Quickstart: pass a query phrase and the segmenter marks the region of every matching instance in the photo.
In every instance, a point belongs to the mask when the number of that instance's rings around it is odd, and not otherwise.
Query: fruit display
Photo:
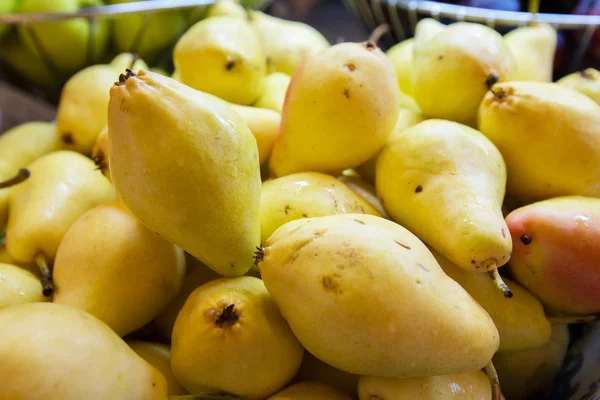
[[[0,400],[476,400],[545,400],[565,360],[570,340],[569,327],[598,319],[600,305],[600,73],[590,68],[553,83],[552,70],[558,35],[552,26],[532,23],[502,35],[486,26],[465,22],[446,25],[428,18],[417,24],[416,36],[383,51],[378,43],[383,30],[377,28],[367,41],[330,44],[314,27],[249,10],[233,0],[222,0],[203,12],[163,11],[145,21],[138,15],[121,16],[98,32],[94,40],[116,40],[118,53],[75,71],[62,88],[55,122],[29,122],[0,134],[0,378]],[[164,45],[173,40],[173,75],[151,68]],[[128,52],[135,38],[127,28],[143,25],[153,32],[135,55]],[[82,30],[86,20],[54,22],[57,32]],[[31,33],[17,29],[7,35],[10,52],[19,48],[17,35]],[[21,0],[28,7],[50,7],[50,2]],[[77,54],[60,68],[76,69]],[[45,34],[50,49],[62,37]],[[71,8],[97,4],[64,0]]]

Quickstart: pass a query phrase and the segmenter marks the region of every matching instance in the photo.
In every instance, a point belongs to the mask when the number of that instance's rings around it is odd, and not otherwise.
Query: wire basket
[[[494,10],[429,1],[415,0],[344,0],[346,7],[364,23],[368,29],[372,30],[381,24],[389,24],[394,40],[398,42],[414,36],[415,27],[420,19],[430,17],[445,23],[460,22],[472,22],[484,24],[503,33],[511,29],[527,25],[533,22],[546,23],[552,25],[560,32],[564,32],[564,37],[568,44],[568,57],[563,57],[565,62],[557,62],[556,75],[562,75],[582,69],[590,64],[590,60],[585,58],[597,28],[600,26],[600,15],[545,14],[540,13]],[[538,1],[531,0],[529,4],[537,9]]]

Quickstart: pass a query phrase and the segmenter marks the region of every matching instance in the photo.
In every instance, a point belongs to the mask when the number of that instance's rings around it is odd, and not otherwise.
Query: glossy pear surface
[[[42,286],[38,278],[30,272],[15,265],[7,264],[0,261],[0,310],[21,304],[37,302],[43,302],[48,300],[42,294]]]

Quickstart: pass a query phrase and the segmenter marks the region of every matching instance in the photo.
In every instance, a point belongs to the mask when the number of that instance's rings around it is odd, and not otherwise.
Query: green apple
[[[116,49],[120,52],[135,52],[150,63],[154,62],[157,56],[168,46],[175,41],[180,34],[185,30],[186,20],[184,13],[180,10],[172,10],[174,11],[153,12],[149,18],[148,24],[145,29],[141,37],[136,49],[133,48],[139,32],[145,21],[146,15],[143,13],[131,14],[120,17],[114,19],[113,26],[113,39]],[[116,4],[132,2],[137,0],[109,0],[109,4]]]
[[[1,1],[0,2],[0,14],[7,13],[12,13],[12,12],[16,11],[17,1],[18,0],[3,0]],[[7,33],[11,25],[5,24],[0,24],[0,40]]]
[[[95,63],[103,55],[108,43],[109,29],[109,21],[105,19],[97,19],[95,25],[90,26],[90,21],[81,18],[62,21],[38,23],[31,26],[35,36],[50,59],[61,72],[69,75],[85,66],[88,62]],[[102,0],[21,0],[20,12],[75,12],[84,7],[95,6],[100,6],[104,4]],[[19,31],[22,42],[32,51],[39,53],[33,37],[25,26],[21,24]],[[88,60],[88,45],[90,30],[93,35],[93,44],[94,52],[92,60]]]

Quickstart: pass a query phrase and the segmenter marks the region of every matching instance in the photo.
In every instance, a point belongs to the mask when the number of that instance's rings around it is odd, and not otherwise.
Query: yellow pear
[[[0,263],[7,264],[15,265],[24,270],[28,271],[38,278],[41,278],[41,273],[39,267],[34,263],[19,263],[12,258],[8,252],[5,245],[3,240],[0,240]]]
[[[402,92],[408,95],[412,95],[412,78],[413,60],[414,38],[410,38],[401,42],[389,49],[386,53],[393,65],[395,69],[399,87]]]
[[[503,265],[509,260],[512,248],[512,241],[501,210],[506,181],[506,169],[500,153],[486,137],[476,130],[454,122],[439,120],[428,120],[413,126],[391,140],[378,158],[376,173],[376,189],[388,214],[396,221],[404,226],[461,268],[473,271],[484,271],[493,270]]]
[[[170,78],[141,70],[139,75],[129,74],[112,88],[108,115],[110,170],[112,180],[122,201],[148,228],[191,254],[219,273],[231,276],[242,275],[252,267],[255,247],[260,243],[260,229],[259,212],[261,179],[256,141],[246,123],[227,103],[213,96],[192,89]]]
[[[498,332],[489,316],[460,285],[447,277],[425,245],[415,236],[396,223],[371,215],[347,214],[292,221],[279,228],[267,241],[257,258],[263,281],[297,338],[308,351],[323,361],[337,368],[354,374],[401,378],[418,377],[466,372],[484,368],[498,348]]]
[[[315,172],[307,172],[294,174],[268,181],[263,184],[260,211],[262,243],[266,240],[281,226],[290,221],[299,219],[341,214],[368,214],[380,216],[379,212],[365,200],[347,186],[332,176]]]
[[[514,57],[516,64],[516,73],[513,79],[520,81],[534,81],[551,82],[553,73],[554,58],[557,40],[557,33],[555,28],[547,24],[535,25],[517,28],[504,36],[504,41]]]
[[[397,136],[401,134],[406,129],[423,121],[424,117],[421,113],[408,108],[402,107],[399,112],[398,118],[393,132],[388,140],[389,143]],[[356,168],[357,173],[364,179],[371,184],[375,184],[375,179],[376,167],[380,152],[378,152],[373,156],[364,164]]]
[[[10,256],[7,251],[5,246],[1,241],[0,244],[0,263],[9,264],[13,264],[14,262],[14,260]]]
[[[308,59],[328,48],[330,45],[324,36],[312,27],[306,24],[298,22],[285,20],[268,15],[261,12],[252,12],[250,20],[253,26],[259,34],[263,44],[268,62],[270,68],[276,72],[282,72],[291,76],[302,63]]]
[[[240,18],[247,18],[248,14],[242,5],[239,4],[239,1],[235,0],[219,0],[209,8],[207,13],[207,17],[228,16],[232,16]]]
[[[344,183],[351,189],[370,204],[374,208],[378,211],[381,216],[388,217],[381,203],[376,194],[375,186],[364,180],[360,176],[340,175],[337,179]]]
[[[492,400],[492,390],[489,379],[484,372],[479,370],[465,373],[420,378],[404,379],[385,378],[365,376],[361,377],[358,383],[359,400],[370,400],[374,399],[389,400],[450,400],[454,399],[467,400]]]
[[[600,72],[592,68],[589,68],[583,71],[574,73],[564,77],[556,82],[560,85],[574,89],[586,95],[598,104],[600,104]]]
[[[531,82],[510,82],[495,85],[482,102],[479,112],[479,130],[490,139],[501,152],[507,166],[507,194],[527,202],[565,195],[580,195],[592,197],[600,197],[600,147],[596,146],[600,138],[600,106],[583,94],[571,89],[553,83]]]
[[[41,302],[47,301],[42,294],[42,286],[38,278],[30,272],[23,269],[15,265],[7,264],[0,262],[0,310],[24,303]]]
[[[190,28],[179,40],[173,52],[173,60],[177,71],[183,83],[194,88],[217,96],[230,102],[245,105],[252,104],[260,95],[264,86],[266,70],[266,61],[259,35],[246,20],[230,16],[217,16],[200,21]]]
[[[293,378],[301,363],[304,351],[280,313],[278,307],[261,280],[253,277],[239,277],[212,281],[198,288],[190,295],[178,316],[173,330],[171,366],[178,381],[191,393],[197,393],[204,390],[223,391],[250,399],[263,399],[275,393]]]
[[[109,328],[94,317],[79,309],[52,303],[28,303],[0,310],[0,360],[0,376],[0,400],[34,400],[42,398],[49,400],[101,400],[114,399],[143,400],[167,400],[167,385],[164,377],[132,350]]]
[[[281,116],[275,111],[247,106],[243,106],[232,104],[232,108],[245,120],[256,140],[259,156],[259,161],[261,165],[267,162],[271,153],[276,139],[278,135],[281,121]]]
[[[185,260],[181,250],[149,230],[116,200],[94,208],[83,214],[64,235],[57,252],[53,270],[53,276],[56,290],[52,301],[85,310],[111,327],[121,337],[142,327],[166,308],[180,290],[185,272]]]
[[[108,127],[105,127],[100,133],[96,139],[91,151],[91,157],[97,167],[108,180],[111,181],[110,175],[109,160],[109,156],[108,152],[109,148],[109,142]]]
[[[567,325],[553,325],[551,341],[539,349],[514,352],[500,353],[494,356],[493,361],[499,376],[503,393],[508,400],[542,399],[551,388],[553,380],[563,365],[569,343],[569,331]]]
[[[265,80],[265,84],[261,94],[254,105],[256,107],[269,109],[277,112],[281,114],[283,109],[286,93],[290,83],[291,79],[286,73],[276,72],[267,76]]]
[[[414,44],[413,53],[413,63],[414,61],[414,53],[419,50],[422,46],[434,37],[447,26],[432,18],[424,18],[418,22],[415,28]]]
[[[186,253],[186,276],[184,277],[183,284],[179,292],[169,304],[165,310],[155,318],[154,322],[162,338],[170,342],[174,324],[179,313],[191,293],[197,288],[210,281],[222,278],[222,276],[218,274],[193,257]]]
[[[11,188],[9,195],[9,217],[6,236],[6,244],[9,254],[18,262],[31,262],[35,260],[39,262],[42,258],[49,262],[53,261],[62,238],[74,222],[86,211],[98,205],[115,198],[115,192],[110,183],[96,168],[92,161],[80,154],[70,151],[58,151],[44,156],[30,164],[28,168],[31,174],[30,178],[24,182]]]
[[[46,122],[29,122],[13,128],[3,133],[0,137],[0,183],[5,180],[13,178],[17,174],[20,169],[26,167],[37,159],[57,149],[56,128],[54,124]],[[0,189],[0,233],[4,230],[8,217],[8,202],[9,188]]]
[[[413,74],[413,96],[425,116],[429,118],[441,118],[469,124],[474,123],[479,105],[488,90],[494,83],[509,80],[514,77],[515,67],[513,58],[501,35],[492,29],[483,25],[474,23],[456,23],[442,29],[434,35],[421,41],[417,35],[415,46]]]
[[[431,251],[446,274],[458,283],[487,311],[497,328],[500,335],[500,341],[499,352],[528,350],[542,347],[547,344],[550,339],[551,331],[550,323],[545,316],[542,304],[529,292],[515,282],[505,278],[504,280],[512,291],[513,297],[509,300],[505,299],[501,292],[496,289],[492,280],[485,274],[476,273],[459,268],[437,252]]]
[[[177,395],[186,394],[187,392],[177,381],[173,373],[170,365],[171,351],[169,346],[163,344],[140,341],[132,341],[127,343],[133,351],[138,355],[159,371],[163,376],[167,382],[168,392],[169,395]]]
[[[399,112],[399,92],[393,66],[382,51],[371,42],[359,43],[344,43],[336,45],[310,58],[294,74],[287,93],[282,119],[280,134],[272,153],[270,167],[275,176],[307,171],[337,173],[345,169],[361,165],[381,149],[393,131]]]
[[[329,365],[318,359],[306,351],[298,373],[294,379],[294,382],[301,382],[310,381],[319,382],[332,387],[350,396],[355,397],[358,381],[360,376],[343,371]]]
[[[319,382],[306,381],[304,382],[298,383],[288,387],[267,399],[268,400],[351,400],[352,398],[330,386]]]

